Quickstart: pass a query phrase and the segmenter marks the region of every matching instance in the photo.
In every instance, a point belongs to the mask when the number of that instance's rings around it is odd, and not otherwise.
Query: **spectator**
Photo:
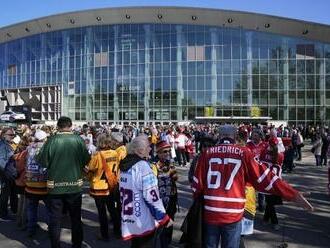
[[[35,160],[35,157],[39,152],[41,148],[45,142],[47,138],[47,133],[37,128],[34,135],[35,140],[27,147],[26,173],[26,182],[25,193],[26,197],[27,219],[27,229],[29,237],[33,237],[36,235],[37,227],[38,213],[38,209],[39,201],[43,201],[46,207],[47,214],[46,218],[48,219],[46,221],[49,225],[49,206],[47,198],[47,169]]]
[[[316,166],[322,166],[321,163],[321,155],[322,141],[321,137],[319,133],[318,132],[315,136],[315,141],[313,143],[312,148],[311,150],[315,157],[316,162]]]
[[[9,127],[3,127],[0,138],[0,180],[1,185],[0,202],[0,218],[8,218],[8,201],[10,197],[10,201],[11,211],[15,214],[17,211],[18,199],[15,190],[15,184],[14,180],[17,175],[17,171],[11,171],[14,173],[10,173],[7,169],[8,163],[14,163],[13,157],[14,153],[14,149],[12,145],[15,136],[15,132],[13,128]]]
[[[204,215],[203,219],[205,224],[204,247],[209,248],[213,247],[217,248],[221,237],[221,247],[239,247],[241,228],[241,221],[244,212],[245,192],[245,185],[248,180],[258,191],[264,191],[282,196],[288,200],[292,200],[312,211],[312,207],[302,195],[272,173],[267,173],[267,169],[265,165],[257,163],[249,149],[235,144],[236,132],[236,127],[229,125],[224,125],[220,127],[220,141],[218,146],[210,148],[200,156],[198,163],[193,184],[194,197],[204,196]],[[228,164],[232,166],[224,166]]]
[[[122,211],[121,215],[122,219],[122,236],[124,240],[132,239],[131,247],[153,247],[153,236],[156,228],[165,224],[170,220],[169,216],[166,213],[162,202],[159,195],[158,184],[157,178],[154,174],[149,164],[146,160],[149,156],[150,150],[151,150],[148,137],[143,135],[137,137],[128,144],[128,155],[120,164],[120,190],[122,207]],[[134,206],[140,206],[138,208]]]
[[[256,128],[252,130],[251,136],[251,140],[247,142],[246,146],[251,150],[254,157],[258,159],[259,159],[261,153],[264,149],[266,144],[263,140],[263,133],[261,129]],[[264,194],[259,192],[258,195],[258,209],[260,212],[264,212],[265,198]]]
[[[186,148],[186,144],[188,141],[188,140],[187,136],[183,133],[183,129],[179,128],[177,136],[175,139],[176,147],[176,155],[178,162],[179,166],[184,167],[186,166],[188,162],[186,158],[185,150]]]
[[[116,208],[115,202],[110,196],[113,191],[117,190],[118,178],[118,173],[119,157],[117,152],[110,147],[111,143],[111,136],[108,134],[100,134],[97,138],[97,145],[98,151],[92,158],[88,165],[87,169],[90,174],[90,195],[94,198],[98,213],[100,228],[100,234],[98,238],[105,241],[109,241],[108,224],[108,220],[106,210],[108,209],[109,212],[113,221],[114,226],[113,230],[116,237],[120,236],[120,217],[119,212]]]
[[[282,168],[281,170],[284,154],[278,152],[278,140],[275,136],[268,141],[267,146],[261,154],[260,157],[260,161],[268,166],[268,169],[275,175],[279,178],[281,178],[281,174]],[[266,224],[270,220],[272,225],[275,230],[279,230],[278,220],[276,213],[275,205],[282,205],[282,199],[280,196],[271,194],[266,194],[266,206],[263,219]]]
[[[58,119],[57,126],[58,130],[57,134],[49,138],[41,149],[39,154],[36,157],[37,162],[46,167],[48,174],[48,179],[47,184],[50,209],[50,220],[49,227],[51,247],[56,248],[60,247],[61,219],[63,204],[67,205],[71,221],[72,235],[72,247],[76,248],[81,247],[83,236],[83,232],[81,218],[82,190],[81,188],[83,184],[82,175],[82,171],[84,167],[90,160],[90,156],[82,138],[76,135],[71,132],[72,122],[70,118],[62,116]]]
[[[327,132],[323,132],[322,137],[322,143],[321,154],[321,158],[320,165],[323,166],[321,165],[327,166],[327,153],[330,143],[330,134],[328,129]]]
[[[177,202],[178,198],[176,182],[178,178],[174,163],[171,158],[171,145],[165,141],[161,141],[156,144],[156,150],[158,161],[153,164],[153,170],[158,179],[158,185],[161,199],[165,208],[167,214],[173,221],[177,210]],[[160,234],[160,248],[166,248],[170,245],[172,240],[173,226],[163,229]]]
[[[29,135],[26,135],[22,137],[13,157],[15,161],[18,176],[15,181],[16,186],[15,190],[18,195],[18,206],[16,218],[17,225],[19,229],[24,230],[26,227],[26,206],[25,208],[26,203],[25,194],[26,172],[25,168],[27,156],[27,151],[26,149],[29,144],[30,140],[30,139]]]

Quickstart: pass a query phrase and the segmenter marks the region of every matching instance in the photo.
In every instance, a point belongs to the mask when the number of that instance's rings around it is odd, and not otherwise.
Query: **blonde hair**
[[[105,134],[103,133],[99,135],[98,134],[97,141],[97,148],[102,150],[106,149],[110,149],[111,142],[112,140],[111,141],[111,136],[109,134]]]

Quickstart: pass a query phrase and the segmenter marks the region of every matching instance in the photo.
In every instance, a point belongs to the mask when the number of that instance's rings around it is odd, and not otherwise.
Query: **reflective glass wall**
[[[234,28],[188,25],[144,24],[127,24],[123,25],[109,25],[86,27],[40,34],[6,43],[0,44],[0,88],[14,88],[50,85],[63,85],[62,113],[78,121],[99,121],[103,122],[124,121],[178,121],[191,120],[196,116],[212,115],[217,116],[249,116],[253,115],[270,116],[276,120],[287,120],[293,123],[330,121],[330,45],[317,42]]]

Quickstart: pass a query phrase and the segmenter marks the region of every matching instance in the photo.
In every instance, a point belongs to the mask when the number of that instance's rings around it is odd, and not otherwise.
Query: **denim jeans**
[[[47,196],[32,196],[28,195],[26,198],[27,218],[27,228],[28,232],[33,233],[37,232],[36,231],[38,218],[38,210],[39,202],[41,199],[44,203],[46,207],[46,222],[49,226],[49,206],[47,198]]]
[[[59,248],[60,246],[61,219],[62,215],[62,210],[64,203],[66,204],[69,212],[71,223],[72,235],[71,233],[72,247],[75,248],[80,248],[82,244],[83,236],[83,231],[81,217],[82,195],[81,193],[76,193],[72,194],[52,195],[48,195],[49,202],[50,216],[49,230],[51,245],[52,248]]]
[[[242,229],[241,221],[221,226],[208,224],[204,223],[204,243],[203,247],[208,248],[218,248],[219,243],[221,238],[221,248],[239,248],[240,243],[241,227]]]

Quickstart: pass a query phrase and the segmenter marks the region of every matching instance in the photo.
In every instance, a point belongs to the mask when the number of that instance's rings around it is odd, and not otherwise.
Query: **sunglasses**
[[[169,150],[165,150],[161,152],[164,154],[172,152]]]
[[[11,136],[15,136],[15,134],[6,134],[4,135]]]

